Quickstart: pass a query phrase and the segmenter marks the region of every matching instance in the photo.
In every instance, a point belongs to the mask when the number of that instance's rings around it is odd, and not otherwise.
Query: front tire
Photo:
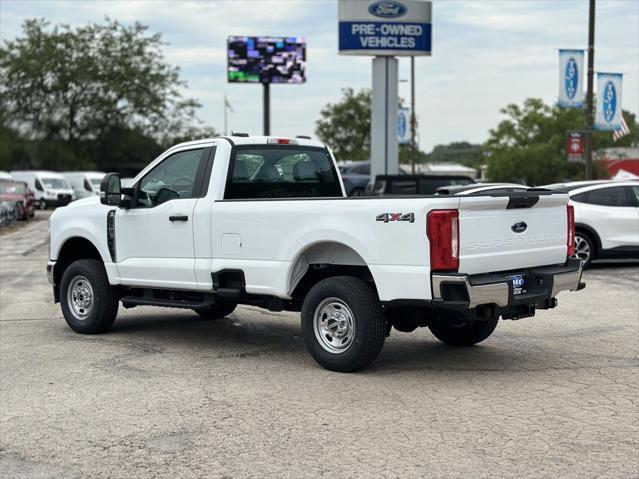
[[[83,259],[71,263],[63,272],[60,288],[60,299],[62,311],[67,323],[75,332],[83,334],[99,334],[109,330],[116,318],[119,304],[119,299],[116,289],[109,284],[108,278],[102,262],[94,259]]]
[[[332,371],[351,372],[363,369],[374,361],[382,349],[386,333],[386,323],[384,313],[377,294],[368,284],[354,277],[342,276],[325,279],[319,282],[306,295],[302,308],[301,319],[302,334],[307,348],[312,357],[323,367]]]
[[[429,327],[433,335],[442,342],[450,346],[463,347],[471,346],[481,342],[488,338],[494,331],[497,325],[499,317],[484,321],[476,321],[461,323],[451,323],[440,319],[432,322]]]
[[[46,200],[42,199],[39,202],[39,209],[42,210],[46,210],[47,208],[47,204]]]
[[[196,308],[192,310],[205,319],[215,319],[222,318],[232,313],[237,307],[237,303],[225,301],[221,301],[206,307]]]

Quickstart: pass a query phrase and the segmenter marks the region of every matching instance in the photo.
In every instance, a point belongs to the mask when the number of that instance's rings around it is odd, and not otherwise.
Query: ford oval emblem
[[[525,222],[521,221],[521,222],[516,223],[511,226],[511,230],[516,233],[521,233],[525,232],[527,228],[527,224]]]
[[[615,116],[617,105],[617,95],[616,88],[613,82],[609,81],[605,85],[604,89],[603,106],[603,111],[606,122],[610,122]]]
[[[571,57],[566,64],[565,75],[565,88],[566,94],[569,99],[573,99],[577,91],[579,79],[578,67],[575,59]]]
[[[399,2],[392,0],[385,0],[376,2],[370,5],[368,9],[369,13],[377,17],[384,18],[397,18],[402,16],[408,11],[405,5]]]

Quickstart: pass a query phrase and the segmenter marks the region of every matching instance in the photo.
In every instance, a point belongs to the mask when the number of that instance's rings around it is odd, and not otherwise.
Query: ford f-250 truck
[[[242,137],[217,138],[180,144],[168,150],[139,173],[130,187],[122,188],[118,174],[108,174],[102,181],[100,197],[84,198],[54,212],[50,220],[50,254],[48,276],[67,323],[76,332],[88,334],[107,332],[115,320],[120,301],[125,308],[150,305],[191,309],[204,318],[218,318],[229,314],[241,303],[276,310],[301,311],[302,334],[309,352],[324,368],[340,371],[355,371],[369,365],[379,353],[391,328],[407,332],[426,325],[438,340],[453,346],[470,346],[490,337],[500,318],[516,319],[534,315],[536,309],[555,308],[560,291],[582,289],[580,261],[570,259],[574,243],[573,214],[566,195],[541,190],[490,196],[457,197],[438,196],[347,198],[332,154],[324,144],[302,138]]]

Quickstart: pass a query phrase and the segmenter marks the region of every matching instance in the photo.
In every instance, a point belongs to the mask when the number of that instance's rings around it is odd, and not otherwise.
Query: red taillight
[[[574,207],[571,205],[567,205],[567,256],[570,257],[574,254],[575,244],[575,230]]]
[[[459,216],[457,210],[433,210],[427,214],[427,234],[430,244],[430,259],[432,271],[457,271],[459,267]]]
[[[268,138],[267,143],[272,144],[283,144],[281,145],[297,144],[297,141],[295,140],[283,138]]]

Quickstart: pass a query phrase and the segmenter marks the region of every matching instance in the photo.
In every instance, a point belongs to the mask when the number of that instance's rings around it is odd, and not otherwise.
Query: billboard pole
[[[270,136],[270,82],[263,82],[263,135],[266,136]]]
[[[594,54],[595,10],[595,0],[589,0],[589,19],[588,42],[588,60],[587,81],[586,104],[585,114],[586,118],[585,141],[585,179],[590,181],[593,177],[593,144],[592,140],[593,122],[593,86],[594,64]]]

